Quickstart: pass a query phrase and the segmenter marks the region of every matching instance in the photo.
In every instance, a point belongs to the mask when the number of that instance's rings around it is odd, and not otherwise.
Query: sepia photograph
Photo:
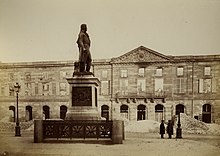
[[[177,156],[220,156],[220,150],[220,0],[96,0],[0,0],[0,156]]]

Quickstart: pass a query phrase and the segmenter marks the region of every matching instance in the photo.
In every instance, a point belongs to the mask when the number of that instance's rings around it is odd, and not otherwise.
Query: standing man
[[[169,138],[170,140],[172,138],[173,132],[173,123],[172,125],[171,120],[168,120],[167,131]]]
[[[92,59],[91,60],[90,47],[90,42],[91,44],[89,36],[86,31],[87,31],[87,26],[86,24],[82,24],[81,27],[80,33],[79,33],[77,42],[79,50],[79,66],[80,72],[85,72],[83,71],[89,72],[90,70]]]
[[[165,131],[164,120],[162,120],[160,126],[160,130],[161,138],[164,138]]]

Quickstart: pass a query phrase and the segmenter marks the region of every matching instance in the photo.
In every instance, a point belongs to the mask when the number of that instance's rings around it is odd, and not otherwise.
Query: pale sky
[[[12,0],[0,0],[0,62],[12,62],[53,61],[78,60],[78,48],[76,42],[81,23],[86,23],[88,27],[88,32],[92,42],[91,49],[92,59],[117,57],[142,45],[165,55],[209,55],[220,54],[220,0],[107,0]]]

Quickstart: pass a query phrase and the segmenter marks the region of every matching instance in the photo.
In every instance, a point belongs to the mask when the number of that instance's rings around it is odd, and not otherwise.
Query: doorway
[[[160,104],[157,104],[155,107],[155,120],[159,122],[162,122],[160,121],[165,120],[164,113],[165,115],[164,110],[164,106]]]
[[[61,105],[63,106],[60,106],[60,118],[64,120],[66,116],[67,108],[65,105]]]
[[[202,117],[202,121],[206,123],[211,123],[211,105],[209,104],[204,104],[203,106]]]
[[[32,107],[30,106],[26,106],[26,112],[25,117],[26,121],[29,121],[33,119],[32,116]]]
[[[45,119],[49,119],[50,117],[50,107],[46,105],[44,105],[43,108],[43,113],[45,117]]]
[[[109,118],[109,106],[105,105],[102,105],[101,108],[101,117],[107,118],[106,119],[108,122]]]
[[[146,106],[141,104],[139,106],[138,104],[137,111],[137,120],[145,120],[146,118]]]

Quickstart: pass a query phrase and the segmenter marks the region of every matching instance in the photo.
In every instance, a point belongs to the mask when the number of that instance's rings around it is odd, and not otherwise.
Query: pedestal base
[[[93,73],[89,72],[74,72],[74,77],[68,78],[67,79],[68,82],[70,86],[70,94],[69,98],[70,107],[66,115],[66,120],[99,120],[102,118],[99,116],[98,107],[98,87],[100,84],[100,82],[98,78],[94,77]]]
[[[89,107],[85,106],[79,107],[81,106],[74,106],[76,107],[71,107],[68,111],[66,115],[65,121],[66,120],[99,120],[102,118],[99,115],[99,114],[96,108]]]
[[[182,129],[181,128],[177,128],[176,131],[176,138],[182,138]]]
[[[15,136],[21,136],[20,130],[20,126],[17,126],[16,124],[15,131]]]

